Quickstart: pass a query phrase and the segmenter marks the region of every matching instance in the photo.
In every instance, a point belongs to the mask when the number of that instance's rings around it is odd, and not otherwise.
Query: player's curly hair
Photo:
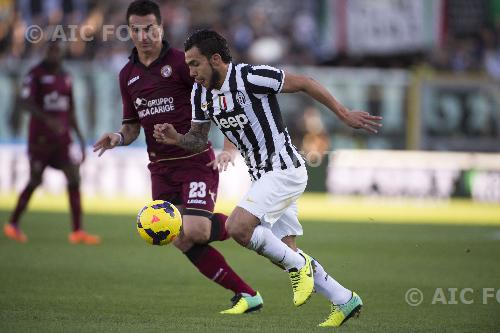
[[[129,24],[129,19],[131,15],[144,16],[151,14],[153,14],[157,20],[157,24],[162,24],[162,20],[159,6],[156,2],[149,0],[136,0],[129,4],[127,9],[126,16],[127,24]]]
[[[187,51],[194,47],[198,48],[201,54],[208,58],[215,54],[219,54],[224,63],[229,63],[232,59],[228,44],[225,38],[216,32],[212,30],[205,29],[203,30],[199,30],[195,32],[185,41],[184,46],[185,51]]]

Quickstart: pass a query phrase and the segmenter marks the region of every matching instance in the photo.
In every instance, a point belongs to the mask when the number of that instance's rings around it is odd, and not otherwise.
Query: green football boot
[[[241,314],[253,312],[258,310],[263,307],[263,299],[258,291],[255,296],[244,296],[240,294],[235,295],[231,300],[232,304],[233,304],[231,308],[220,312],[222,314]]]
[[[324,327],[339,327],[349,319],[353,317],[359,317],[360,311],[363,303],[360,297],[353,291],[351,299],[347,303],[339,305],[331,304],[331,312],[326,320],[317,326]]]

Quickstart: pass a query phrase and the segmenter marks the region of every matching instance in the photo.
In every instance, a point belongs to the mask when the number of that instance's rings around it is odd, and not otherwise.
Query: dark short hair
[[[215,54],[219,54],[221,57],[224,63],[229,63],[232,59],[231,55],[226,39],[216,32],[212,30],[203,29],[205,30],[199,30],[195,32],[185,41],[184,46],[185,51],[187,51],[194,47],[198,48],[201,54],[208,58]]]
[[[126,14],[127,25],[129,23],[129,19],[131,15],[144,16],[152,14],[156,17],[157,24],[161,24],[162,21],[159,5],[153,1],[149,0],[136,0],[129,4]]]

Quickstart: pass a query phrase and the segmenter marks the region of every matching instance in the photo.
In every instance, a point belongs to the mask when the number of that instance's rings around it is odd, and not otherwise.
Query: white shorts
[[[248,211],[255,216],[261,221],[262,226],[269,228],[277,237],[281,239],[286,236],[293,235],[302,235],[303,231],[302,227],[297,217],[297,208],[296,201],[304,191],[306,187],[308,178],[305,165],[297,168],[271,171],[265,174],[259,179],[253,182],[250,189],[243,198],[238,205]]]

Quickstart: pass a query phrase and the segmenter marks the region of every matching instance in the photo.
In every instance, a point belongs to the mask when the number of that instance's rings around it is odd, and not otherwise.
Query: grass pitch
[[[228,307],[231,294],[199,274],[186,258],[173,247],[155,247],[147,244],[136,234],[134,215],[85,215],[86,230],[102,235],[104,242],[98,247],[71,246],[66,239],[69,229],[69,215],[60,213],[28,212],[24,217],[22,226],[29,238],[28,244],[17,244],[0,236],[0,332],[289,332],[323,332],[335,330],[316,327],[329,312],[328,302],[316,293],[305,306],[294,308],[288,276],[264,259],[230,241],[214,243],[237,272],[264,296],[264,308],[260,313],[240,316],[224,316],[217,313]],[[304,221],[305,236],[299,240],[300,247],[318,259],[328,271],[344,285],[357,291],[365,304],[359,319],[350,321],[340,329],[344,332],[500,332],[500,226],[461,226],[336,223]],[[404,299],[409,288],[418,288],[423,293],[423,302],[417,306],[410,306]],[[0,221],[7,221],[7,211],[0,211]]]

